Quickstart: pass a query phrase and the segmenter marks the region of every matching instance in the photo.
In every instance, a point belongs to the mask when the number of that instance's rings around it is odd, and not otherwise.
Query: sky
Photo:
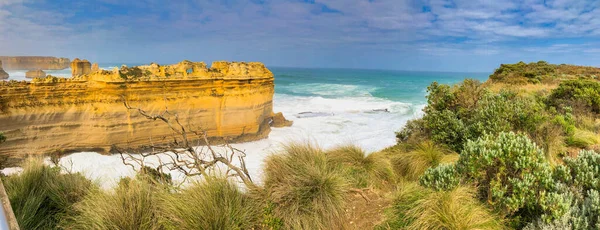
[[[84,1],[62,0],[0,0],[0,55],[35,55],[85,58],[98,63],[175,63],[184,59],[211,62],[217,60],[264,62],[268,66],[337,68],[385,69],[468,72],[491,72],[502,63],[529,62],[543,60],[554,63],[600,66],[600,1],[592,0],[325,0],[131,0],[92,0]]]

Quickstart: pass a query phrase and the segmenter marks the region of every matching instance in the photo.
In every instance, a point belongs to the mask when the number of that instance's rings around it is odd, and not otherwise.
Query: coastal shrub
[[[160,196],[161,204],[161,213],[170,223],[174,229],[251,229],[257,225],[258,218],[260,214],[259,208],[261,204],[255,202],[247,195],[240,191],[237,185],[225,178],[212,176],[203,177],[203,182],[198,182],[186,188],[179,193],[173,194],[164,193]]]
[[[423,119],[419,118],[420,119],[416,119],[407,121],[403,128],[399,131],[395,133],[397,141],[401,143],[417,143],[424,140],[427,136],[427,135],[424,124],[425,121]]]
[[[551,105],[558,107],[562,107],[577,104],[581,104],[591,111],[597,114],[600,113],[600,83],[596,81],[580,80],[570,80],[561,82],[558,88],[554,89],[549,97],[549,101]]]
[[[430,167],[434,167],[444,163],[452,163],[458,159],[458,155],[441,146],[428,141],[418,144],[413,150],[406,152],[397,152],[391,156],[391,159],[394,169],[399,176],[409,180],[415,180],[425,172]]]
[[[74,205],[77,214],[64,220],[62,227],[66,229],[120,229],[124,230],[145,229],[164,229],[164,221],[162,217],[159,213],[160,206],[157,200],[157,194],[167,190],[161,189],[145,180],[133,179],[128,180],[122,180],[113,192],[107,192],[97,189],[93,190],[80,202]]]
[[[340,146],[331,150],[327,151],[327,155],[331,160],[333,162],[341,165],[346,172],[345,174],[349,176],[349,180],[353,185],[353,187],[360,188],[370,187],[383,188],[394,184],[396,177],[390,161],[382,152],[371,153],[367,155],[361,148],[353,145],[348,145],[346,146]]]
[[[324,151],[309,144],[301,144],[293,143],[286,145],[281,153],[269,156],[265,161],[264,180],[264,185],[270,200],[274,205],[273,211],[277,217],[282,219],[286,229],[339,229],[346,225],[344,210],[346,203],[345,196],[348,191],[348,182],[342,169],[331,161]]]
[[[448,146],[455,151],[459,151],[462,147],[464,142],[470,138],[470,135],[466,126],[460,118],[453,112],[449,110],[444,110],[440,111],[436,110],[433,110],[424,115],[423,119],[425,122],[425,128],[429,131],[431,140],[435,142],[444,144]]]
[[[566,211],[564,206],[549,208],[546,204],[551,199],[557,198],[554,192],[554,182],[550,165],[546,160],[543,151],[524,135],[504,132],[496,136],[488,135],[475,141],[469,141],[462,152],[456,166],[458,171],[466,180],[477,184],[480,196],[487,203],[491,205],[497,210],[514,218],[517,226],[529,221],[533,218],[544,215],[549,219],[562,216]]]
[[[454,164],[443,164],[436,167],[428,168],[423,175],[419,179],[420,184],[424,187],[432,189],[436,191],[447,191],[451,190],[455,188],[459,185],[460,181],[460,176],[458,173]]]
[[[0,132],[0,144],[6,141],[6,136],[5,138],[4,133]]]
[[[36,158],[32,158],[25,161],[22,172],[17,175],[8,176],[3,178],[5,188],[16,218],[21,229],[55,229],[60,220],[74,213],[73,205],[84,198],[88,192],[94,185],[82,175],[69,173],[61,175],[60,168],[47,166],[43,164],[43,160]]]
[[[556,170],[557,178],[562,182],[572,187],[576,187],[582,189],[583,191],[592,190],[600,190],[600,168],[598,167],[600,164],[600,154],[593,151],[585,150],[579,152],[578,157],[565,157],[564,162],[565,167]]]
[[[432,191],[418,186],[414,184],[409,184],[401,187],[396,195],[391,209],[388,215],[388,220],[379,226],[379,229],[487,229],[502,229],[503,227],[500,217],[496,216],[477,200],[475,191],[473,188],[461,186],[449,191]]]

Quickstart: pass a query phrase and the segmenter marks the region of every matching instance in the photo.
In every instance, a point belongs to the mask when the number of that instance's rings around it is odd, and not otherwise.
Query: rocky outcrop
[[[267,137],[270,131],[269,123],[280,119],[278,115],[273,118],[272,101],[274,92],[273,75],[262,63],[243,63],[215,62],[210,69],[202,62],[184,61],[178,64],[162,66],[157,64],[134,67],[124,67],[110,71],[103,70],[66,79],[49,76],[42,78],[36,78],[29,82],[0,82],[0,132],[4,132],[8,140],[0,146],[0,152],[20,156],[58,151],[75,151],[90,150],[108,153],[112,144],[122,147],[138,148],[142,146],[172,140],[173,132],[162,122],[148,120],[135,111],[127,110],[123,104],[124,100],[134,107],[142,108],[150,114],[161,114],[168,108],[169,114],[178,114],[179,120],[184,126],[194,130],[204,130],[214,142],[226,140],[232,142],[251,141]]]
[[[46,73],[44,71],[40,70],[31,70],[26,72],[26,78],[42,78],[46,77]]]
[[[99,69],[98,63],[93,63],[91,67],[91,72],[97,72]]]
[[[3,79],[8,79],[9,77],[8,73],[4,71],[2,63],[2,61],[0,61],[0,80]]]
[[[36,56],[0,56],[0,61],[2,61],[4,65],[4,69],[9,70],[34,70],[38,69],[47,70],[59,70],[69,68],[70,59],[66,58],[48,57]]]
[[[281,112],[277,112],[279,113],[275,113],[271,115],[272,122],[270,123],[272,127],[276,127],[278,128],[283,127],[287,127],[292,126],[293,122],[286,119],[285,118]]]
[[[76,77],[84,75],[89,74],[92,72],[92,68],[90,62],[87,60],[81,60],[77,58],[75,58],[70,64],[73,78],[74,77]]]

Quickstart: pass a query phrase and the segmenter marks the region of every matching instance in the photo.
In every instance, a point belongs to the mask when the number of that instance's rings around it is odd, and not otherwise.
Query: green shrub
[[[2,143],[6,141],[6,136],[5,138],[4,133],[0,132],[0,143]]]
[[[172,184],[172,179],[171,175],[163,172],[159,170],[161,168],[155,169],[154,168],[147,166],[143,166],[136,176],[139,179],[147,180],[149,182],[153,184],[173,185]]]
[[[427,141],[417,145],[416,148],[408,152],[397,152],[391,155],[394,169],[399,176],[409,180],[416,180],[430,167],[435,167],[443,163],[452,163],[458,159],[458,155],[449,151],[442,147],[431,142]]]
[[[345,220],[344,208],[346,204],[345,197],[348,190],[348,183],[342,169],[331,161],[323,151],[308,144],[291,144],[286,146],[280,154],[269,156],[265,163],[264,185],[270,199],[274,206],[275,216],[282,219],[286,228],[295,229],[334,229],[341,228],[346,225]]]
[[[469,141],[461,154],[456,166],[459,173],[468,180],[477,184],[482,198],[497,210],[516,218],[519,225],[538,216],[547,215],[549,219],[562,216],[566,210],[560,209],[550,209],[543,206],[545,198],[553,198],[554,184],[551,168],[544,155],[543,151],[524,135],[511,133],[501,133],[497,136],[487,136],[474,141]]]
[[[73,204],[81,200],[88,193],[88,189],[94,187],[92,183],[80,174],[60,174],[60,168],[47,166],[43,164],[42,159],[27,159],[23,167],[23,172],[18,175],[8,176],[3,179],[6,191],[15,215],[21,229],[55,229],[60,220],[74,213]]]
[[[476,194],[474,189],[466,187],[458,187],[450,191],[442,191],[434,192],[430,190],[419,187],[413,184],[409,184],[402,187],[396,196],[391,211],[388,216],[388,220],[378,228],[391,229],[498,229],[503,229],[501,219],[493,214],[476,199]]]
[[[555,170],[555,174],[560,174],[556,176],[560,181],[570,186],[580,188],[585,191],[590,190],[600,190],[600,166],[600,154],[593,151],[581,150],[577,157],[565,157],[564,162],[565,166]]]
[[[114,192],[105,192],[97,189],[92,191],[80,202],[74,206],[78,214],[64,220],[61,225],[67,229],[118,229],[122,230],[147,229],[164,229],[164,220],[159,214],[159,202],[157,202],[157,194],[167,190],[161,189],[145,180],[133,179],[121,180],[121,182]]]
[[[445,144],[455,151],[462,150],[463,144],[472,136],[468,133],[468,129],[461,119],[453,112],[449,110],[437,111],[439,110],[433,110],[424,115],[423,119],[425,123],[425,127],[430,134],[431,140],[437,143]]]
[[[395,174],[389,159],[381,152],[372,153],[368,155],[361,149],[358,147],[350,145],[351,146],[341,146],[331,150],[326,153],[333,163],[342,164],[342,168],[346,170],[346,175],[350,175],[349,179],[352,183],[354,187],[361,188],[369,187],[384,188],[394,184],[396,179]]]
[[[596,81],[578,80],[571,80],[565,81],[560,83],[559,87],[552,91],[551,95],[549,97],[549,103],[554,106],[558,107],[562,107],[575,104],[581,104],[591,111],[595,113],[600,113],[600,83]]]
[[[459,185],[460,181],[460,176],[457,172],[454,164],[443,164],[436,167],[430,168],[426,170],[424,174],[420,177],[419,182],[423,187],[430,188],[436,191],[447,191],[451,190],[455,188]]]
[[[251,229],[258,225],[258,218],[260,215],[259,207],[262,205],[253,201],[250,197],[239,190],[236,184],[232,183],[227,178],[213,177],[204,177],[202,182],[196,183],[176,194],[163,194],[161,197],[161,213],[171,224],[174,229]]]

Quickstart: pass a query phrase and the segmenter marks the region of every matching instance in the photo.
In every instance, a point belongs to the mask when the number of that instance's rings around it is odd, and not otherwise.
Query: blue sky
[[[566,63],[583,65],[600,66],[600,1],[532,0],[352,0],[177,0],[170,1],[152,0],[123,1],[117,0],[76,1],[68,0],[0,0],[0,55],[44,55],[86,58],[96,62],[173,63],[185,59],[210,62],[215,60],[260,61],[270,66],[393,69],[410,70],[455,71],[476,71],[491,72],[501,63],[546,60],[552,63]]]

